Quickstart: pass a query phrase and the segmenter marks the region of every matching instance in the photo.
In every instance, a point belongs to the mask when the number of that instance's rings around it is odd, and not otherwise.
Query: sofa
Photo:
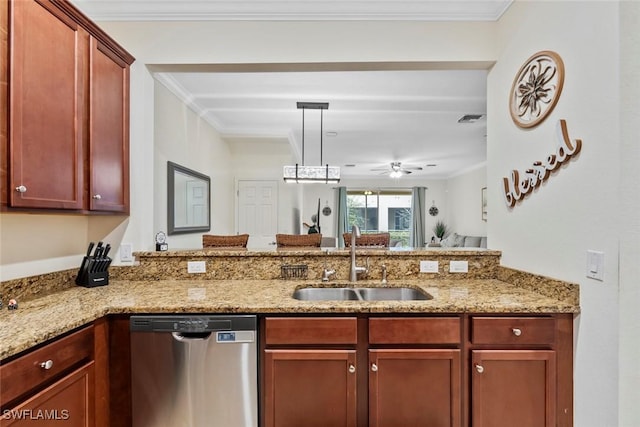
[[[450,234],[440,242],[441,247],[462,247],[483,248],[487,248],[487,236],[476,236],[460,235],[454,232]]]

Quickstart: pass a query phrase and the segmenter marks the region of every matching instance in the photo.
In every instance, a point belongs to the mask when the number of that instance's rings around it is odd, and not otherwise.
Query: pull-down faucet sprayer
[[[352,225],[350,253],[351,257],[350,275],[349,280],[352,282],[356,282],[358,273],[368,273],[368,257],[367,259],[366,266],[357,266],[356,261],[356,238],[361,236],[360,228],[356,225]]]

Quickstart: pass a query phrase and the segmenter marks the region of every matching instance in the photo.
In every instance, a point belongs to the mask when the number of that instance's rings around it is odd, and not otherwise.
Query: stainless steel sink
[[[405,287],[368,287],[366,288],[359,288],[358,291],[362,297],[363,300],[368,301],[398,300],[400,301],[423,300],[432,299],[432,296],[417,289]]]
[[[418,289],[407,287],[360,287],[356,288],[344,287],[338,287],[334,288],[328,287],[308,287],[297,289],[293,294],[293,298],[306,301],[405,301],[428,300],[434,297]]]
[[[300,300],[311,301],[336,300],[340,301],[359,300],[359,297],[353,288],[331,288],[310,287],[298,289],[293,293],[293,298]]]

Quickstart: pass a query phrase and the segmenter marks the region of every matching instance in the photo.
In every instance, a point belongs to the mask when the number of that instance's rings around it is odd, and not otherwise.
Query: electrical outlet
[[[134,261],[133,254],[133,245],[130,243],[122,243],[120,246],[120,261],[125,262],[132,262]]]
[[[468,261],[450,261],[449,264],[449,272],[452,273],[467,273],[468,271]]]
[[[438,273],[439,269],[439,266],[438,261],[434,261],[422,260],[420,262],[420,272],[423,273]]]
[[[206,271],[206,265],[205,261],[189,261],[187,267],[188,265],[188,273],[205,273]]]

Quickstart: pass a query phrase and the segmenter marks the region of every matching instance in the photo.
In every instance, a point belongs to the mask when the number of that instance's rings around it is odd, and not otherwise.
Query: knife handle
[[[94,242],[90,242],[87,250],[86,255],[87,257],[91,256],[91,253],[95,245]]]

